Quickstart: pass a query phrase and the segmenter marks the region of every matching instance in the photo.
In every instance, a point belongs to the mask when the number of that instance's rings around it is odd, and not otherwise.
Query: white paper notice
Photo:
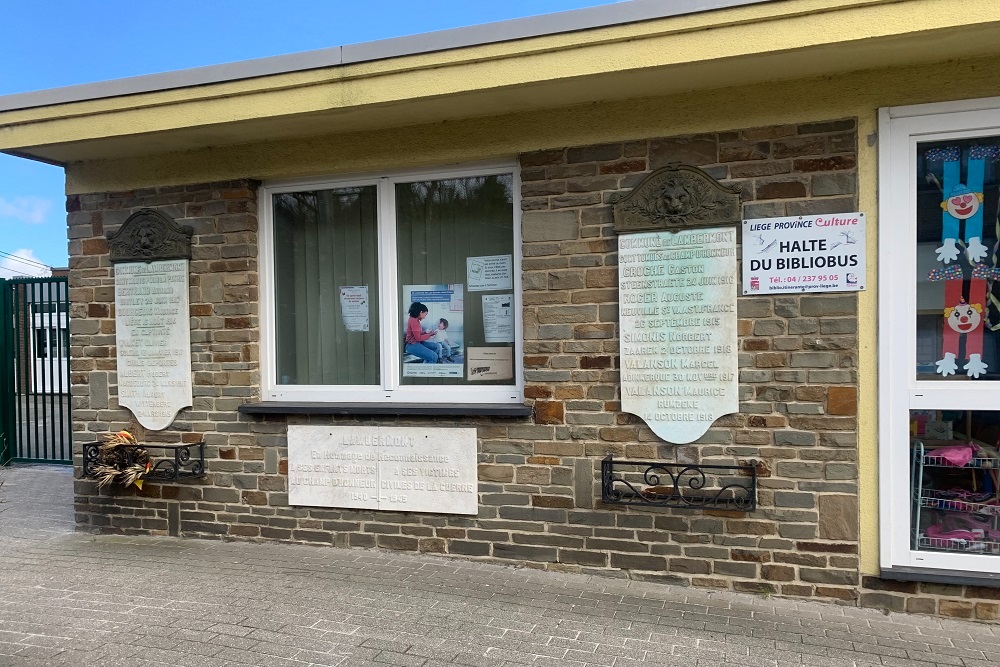
[[[503,294],[501,295],[482,295],[485,343],[514,342],[513,301],[513,294]]]
[[[509,380],[513,378],[513,366],[512,347],[470,347],[468,351],[469,381]]]
[[[369,313],[368,286],[342,286],[340,290],[340,300],[342,318],[346,331],[369,332]]]
[[[498,255],[496,256],[467,257],[467,287],[469,291],[485,291],[511,289],[513,285],[512,255]]]

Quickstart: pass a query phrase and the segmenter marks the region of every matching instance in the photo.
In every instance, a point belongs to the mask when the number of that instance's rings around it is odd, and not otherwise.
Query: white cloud
[[[11,218],[31,224],[39,224],[43,222],[52,208],[52,200],[31,196],[8,198],[0,197],[0,218]]]
[[[43,262],[36,257],[31,249],[20,249],[11,253],[0,256],[0,278],[7,278],[25,276],[51,276],[51,269],[45,266]]]

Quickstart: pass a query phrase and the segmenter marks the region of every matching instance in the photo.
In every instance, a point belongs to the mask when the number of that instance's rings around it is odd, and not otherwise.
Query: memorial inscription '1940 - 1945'
[[[476,515],[478,511],[476,428],[385,427],[288,425],[289,505]]]

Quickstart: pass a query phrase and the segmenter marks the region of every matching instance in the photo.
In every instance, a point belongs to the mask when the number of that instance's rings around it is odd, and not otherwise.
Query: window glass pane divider
[[[262,250],[259,254],[259,300],[261,337],[259,354],[261,375],[261,398],[265,400],[278,397],[276,379],[275,341],[276,333],[275,281],[274,268],[273,196],[274,191],[266,187],[262,187],[258,197],[258,224],[259,246]]]
[[[524,347],[524,333],[522,292],[522,255],[521,188],[520,169],[512,168],[512,177],[513,246],[512,267],[513,302],[516,307],[515,318],[513,371],[515,376],[515,385],[511,388],[512,392],[511,399],[516,400],[524,395],[524,371],[523,367]]]
[[[380,178],[378,184],[378,204],[379,270],[380,284],[382,288],[380,317],[382,334],[386,339],[388,346],[383,346],[381,375],[383,391],[392,392],[399,388],[400,380],[402,340],[400,334],[401,322],[397,268],[395,194],[390,178]]]

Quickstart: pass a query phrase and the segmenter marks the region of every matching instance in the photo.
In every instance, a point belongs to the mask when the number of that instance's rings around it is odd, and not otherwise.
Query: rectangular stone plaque
[[[192,404],[189,297],[188,292],[188,259],[147,262],[120,262],[115,265],[115,314],[117,357],[118,403],[130,409],[139,423],[150,430],[161,430],[170,425],[179,410]]]
[[[288,425],[289,504],[295,506],[311,506],[474,515],[478,513],[478,498],[476,428],[449,428]]]
[[[683,231],[627,234],[619,237],[619,300],[622,409],[641,417],[659,437],[670,443],[687,444],[701,437],[718,417],[738,411],[736,283],[736,230],[730,226]]]

